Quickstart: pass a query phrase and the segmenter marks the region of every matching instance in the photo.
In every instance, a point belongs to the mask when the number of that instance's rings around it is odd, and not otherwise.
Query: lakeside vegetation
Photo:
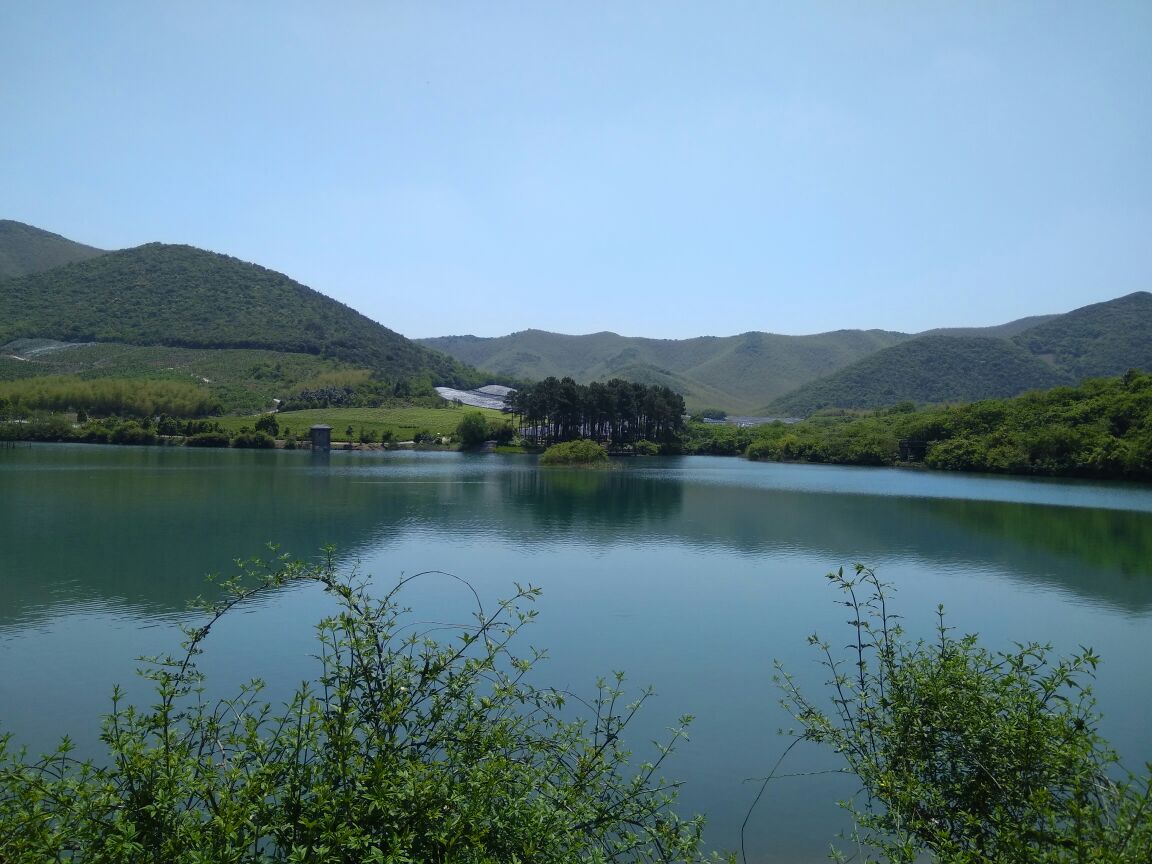
[[[20,422],[4,422],[4,406],[0,402],[0,440],[67,441],[90,443],[132,444],[183,443],[190,446],[271,448],[279,438],[289,446],[306,446],[310,427],[319,424],[331,425],[333,441],[363,444],[386,444],[407,441],[430,443],[453,439],[463,418],[469,414],[482,416],[494,431],[507,426],[507,416],[491,409],[468,409],[441,401],[441,407],[405,406],[359,409],[323,409],[252,416],[226,416],[192,419],[164,414],[159,416],[145,415],[115,416],[96,418],[82,414],[38,411],[27,414]]]
[[[686,736],[692,717],[683,716],[647,762],[636,762],[625,738],[651,690],[626,695],[621,672],[599,682],[589,699],[534,683],[543,652],[519,647],[539,590],[526,585],[486,612],[471,586],[445,573],[421,573],[405,578],[380,598],[369,593],[366,581],[338,574],[331,549],[321,563],[305,564],[282,557],[240,563],[238,575],[220,584],[223,600],[200,604],[201,620],[186,627],[183,653],[144,661],[155,693],[149,706],[133,706],[115,689],[101,738],[108,754],[98,760],[78,760],[68,739],[43,757],[29,756],[7,735],[0,735],[0,859],[17,863],[50,860],[176,863],[434,861],[486,864],[510,862],[689,862],[726,860],[704,850],[703,817],[684,818],[675,811],[678,783],[661,777],[662,764]],[[776,680],[799,727],[792,744],[808,740],[836,753],[861,787],[846,805],[856,818],[853,841],[891,864],[911,864],[928,854],[942,864],[1072,863],[1143,864],[1152,856],[1152,764],[1139,774],[1126,773],[1101,733],[1090,684],[1099,658],[1088,649],[1063,659],[1035,642],[1005,653],[986,650],[974,635],[954,637],[940,609],[934,640],[905,639],[888,586],[859,564],[854,575],[828,574],[851,612],[849,645],[842,651],[815,635],[809,639],[830,676],[822,690],[808,691],[777,664]],[[284,702],[255,680],[231,697],[217,698],[197,663],[218,623],[283,588],[322,590],[332,610],[317,626],[319,670]],[[405,586],[430,577],[445,579],[475,600],[475,623],[456,627],[422,623],[403,607]]]
[[[330,553],[322,563],[307,565],[283,559],[243,564],[237,577],[224,583],[225,600],[202,607],[203,623],[186,628],[185,653],[154,660],[143,671],[156,690],[150,707],[127,706],[117,690],[101,736],[109,754],[99,762],[77,762],[67,739],[45,759],[28,758],[0,735],[0,859],[12,863],[51,860],[217,864],[221,862],[457,862],[461,864],[684,861],[701,861],[701,819],[680,819],[673,808],[678,783],[663,781],[660,767],[685,734],[685,716],[647,762],[634,762],[622,736],[651,691],[625,694],[622,674],[601,682],[586,701],[532,683],[528,676],[542,654],[519,646],[518,633],[532,620],[537,588],[523,587],[488,610],[465,582],[457,586],[474,599],[475,623],[457,628],[424,624],[403,609],[404,587],[417,579],[448,578],[446,573],[407,576],[383,597],[372,597],[363,582],[337,573]],[[319,671],[284,703],[263,697],[261,682],[252,682],[232,699],[211,700],[196,662],[219,619],[287,586],[322,589],[334,611],[317,625]]]
[[[0,382],[0,438],[154,444],[158,437],[213,433],[230,438],[263,430],[278,438],[304,439],[313,424],[331,425],[334,440],[366,444],[406,441],[425,443],[455,440],[470,448],[488,440],[537,446],[585,438],[633,453],[744,455],[753,460],[884,466],[907,464],[942,470],[1144,480],[1152,479],[1152,374],[1133,370],[1119,378],[1089,380],[1076,387],[1060,387],[1007,399],[917,409],[910,402],[873,412],[829,412],[794,424],[780,421],[752,427],[682,420],[680,397],[666,389],[616,381],[584,387],[569,379],[551,379],[517,393],[511,404],[518,422],[513,425],[507,412],[466,407],[438,399],[430,404],[394,404],[377,407],[326,407],[262,415],[275,418],[275,429],[259,429],[260,416],[212,416],[194,433],[173,432],[213,407],[203,389],[183,382],[118,380],[40,379]],[[339,371],[316,377],[311,399],[343,402],[378,398],[378,384],[369,376]],[[251,446],[272,446],[262,438],[240,438]],[[189,443],[222,445],[216,436]]]
[[[785,706],[798,725],[798,741],[815,742],[838,754],[846,770],[860,780],[861,790],[843,805],[853,816],[853,842],[876,851],[888,864],[913,864],[928,857],[942,864],[1074,864],[1138,864],[1152,859],[1152,762],[1139,773],[1128,772],[1101,734],[1091,684],[1100,658],[1088,647],[1069,657],[1053,657],[1050,646],[1037,643],[1018,644],[1013,651],[995,652],[982,647],[976,635],[957,636],[938,606],[934,639],[908,640],[892,603],[893,587],[880,581],[873,571],[859,564],[849,577],[841,570],[827,576],[849,611],[850,640],[843,650],[817,635],[808,637],[829,677],[823,695],[808,693],[779,663],[774,681],[785,692]]]
[[[553,444],[540,455],[540,465],[555,465],[584,466],[607,465],[609,461],[608,453],[603,446],[594,441],[582,439]]]
[[[1076,387],[1060,387],[1012,398],[916,410],[909,404],[862,416],[849,414],[819,417],[797,424],[776,423],[751,429],[719,433],[717,439],[738,447],[742,443],[749,458],[867,465],[893,465],[902,460],[901,441],[906,448],[902,461],[920,461],[928,467],[942,470],[1146,480],[1152,478],[1152,374],[1133,371],[1119,378],[1089,380]]]

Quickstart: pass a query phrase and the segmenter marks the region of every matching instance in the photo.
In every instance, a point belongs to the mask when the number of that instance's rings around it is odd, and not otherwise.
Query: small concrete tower
[[[310,427],[311,449],[327,451],[331,449],[331,433],[332,427],[325,424],[318,424]]]

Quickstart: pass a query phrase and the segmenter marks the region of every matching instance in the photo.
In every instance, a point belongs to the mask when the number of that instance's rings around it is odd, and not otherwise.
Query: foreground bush
[[[536,688],[525,680],[538,654],[515,655],[512,640],[534,614],[524,609],[538,591],[526,587],[488,613],[477,603],[474,623],[441,642],[406,617],[398,605],[405,579],[381,600],[335,573],[331,560],[314,566],[280,560],[271,565],[252,563],[226,585],[227,600],[206,608],[206,623],[187,631],[186,655],[154,661],[146,672],[157,689],[151,708],[126,707],[117,694],[102,734],[109,756],[100,763],[73,761],[66,741],[51,757],[29,762],[0,737],[0,860],[6,863],[66,860],[88,862],[455,862],[690,861],[699,859],[701,821],[681,821],[670,809],[676,787],[657,778],[660,763],[684,730],[679,726],[655,763],[630,769],[620,735],[647,695],[623,706],[620,679],[601,685],[585,720],[567,720],[561,693]],[[337,601],[337,611],[318,625],[320,674],[278,709],[262,699],[257,681],[231,700],[210,702],[195,663],[217,619],[259,595],[300,582],[317,583]]]
[[[566,465],[577,464],[584,465],[608,463],[608,454],[601,445],[591,440],[582,439],[556,444],[546,449],[540,457],[540,463],[546,465]]]
[[[861,796],[845,805],[855,814],[856,840],[881,851],[886,861],[910,864],[928,853],[943,864],[975,864],[979,862],[1104,862],[1144,864],[1152,860],[1152,773],[1138,779],[1118,771],[1118,757],[1096,732],[1098,719],[1088,682],[1099,659],[1087,649],[1069,659],[1051,661],[1049,647],[1030,643],[1005,654],[978,647],[975,636],[954,637],[940,615],[935,641],[908,642],[887,607],[886,586],[868,569],[858,566],[855,579],[836,572],[829,577],[846,595],[853,637],[846,658],[838,658],[825,641],[810,636],[830,674],[831,704],[828,708],[810,699],[785,672],[778,679],[786,693],[786,704],[803,730],[803,738],[831,746],[861,782]]]

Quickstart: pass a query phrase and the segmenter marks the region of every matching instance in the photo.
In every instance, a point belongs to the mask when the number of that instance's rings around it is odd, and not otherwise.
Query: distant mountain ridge
[[[969,336],[1007,338],[1011,338],[1022,332],[1062,316],[1051,314],[1030,316],[1003,324],[984,327],[957,327],[937,328],[916,334],[918,336],[939,335],[952,336]]]
[[[1030,390],[1078,382],[1086,377],[1121,374],[1129,368],[1152,369],[1152,294],[1142,292],[1058,315],[1037,315],[989,327],[941,328],[917,334],[878,330],[844,330],[804,337],[751,332],[737,336],[668,340],[627,337],[608,332],[575,336],[530,329],[502,337],[448,336],[417,341],[500,376],[515,379],[571,376],[580,383],[619,377],[648,384],[663,383],[683,394],[690,409],[719,408],[734,413],[803,416],[824,408],[877,408],[901,402],[963,401],[1013,395]]]
[[[1136,292],[1116,299],[1083,307],[1045,321],[1012,337],[1014,342],[1057,368],[1063,369],[1075,379],[1119,375],[1133,367],[1152,371],[1152,292]]]
[[[829,376],[808,383],[764,406],[767,413],[804,416],[825,408],[880,408],[900,402],[960,402],[1017,395],[1023,392],[1079,382],[1087,378],[1122,375],[1130,368],[1152,370],[1152,293],[1138,292],[1116,299],[1086,306],[1061,315],[1022,319],[1032,326],[1016,327],[1017,322],[996,329],[1004,336],[992,339],[951,334],[964,331],[938,330],[923,334],[910,341],[862,359]]]
[[[825,408],[876,409],[907,401],[919,403],[966,402],[1016,395],[1027,390],[1048,388],[1073,383],[1070,376],[1052,367],[1011,341],[993,337],[928,334],[874,353],[828,376],[806,384],[791,393],[768,404],[763,410],[769,415],[806,416]]]
[[[803,415],[826,407],[873,408],[901,402],[967,401],[1123,373],[1129,368],[1152,370],[1152,294],[1143,291],[1062,314],[1034,316],[986,328],[943,328],[918,334],[879,330],[845,330],[799,337],[752,331],[735,336],[669,340],[622,336],[611,332],[572,336],[530,329],[494,339],[458,335],[411,341],[348,307],[271,269],[193,247],[158,243],[108,252],[11,220],[0,220],[0,346],[18,339],[199,349],[254,349],[323,358],[370,369],[395,379],[422,377],[436,384],[468,388],[489,382],[472,366],[489,370],[497,380],[514,381],[569,376],[581,383],[614,378],[667,386],[682,394],[690,410],[717,408],[734,413]]]
[[[104,254],[106,250],[84,245],[47,231],[12,220],[0,220],[0,280],[44,271],[69,263],[86,260]]]
[[[666,340],[623,336],[609,332],[575,336],[529,330],[500,337],[455,336],[421,339],[416,341],[492,373],[498,378],[537,380],[550,376],[570,376],[580,383],[617,377],[641,383],[666,385],[681,393],[691,409],[720,408],[733,412],[750,412],[803,383],[840,368],[876,351],[912,338],[906,334],[877,330],[847,330],[807,336],[788,336],[755,331],[728,337],[707,336],[681,340]]]
[[[370,368],[395,378],[427,375],[433,383],[472,386],[483,381],[459,361],[416,344],[350,308],[275,271],[228,256],[188,246],[152,243],[138,247],[110,252],[42,271],[0,281],[0,345],[19,338],[54,339],[74,343],[88,342],[176,346],[194,348],[262,349],[327,357]]]

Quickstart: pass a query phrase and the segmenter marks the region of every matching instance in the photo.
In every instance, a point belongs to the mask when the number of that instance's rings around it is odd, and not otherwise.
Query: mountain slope
[[[1085,378],[1121,375],[1131,368],[1152,370],[1152,293],[1137,292],[1116,299],[1083,307],[1047,321],[1017,335],[1013,341],[1079,381]]]
[[[550,376],[570,376],[581,383],[618,377],[647,384],[662,383],[682,393],[691,409],[720,408],[734,412],[748,412],[804,383],[834,371],[873,352],[911,338],[905,334],[875,330],[869,331],[849,330],[806,336],[789,336],[756,332],[727,337],[700,337],[682,340],[665,340],[623,336],[608,332],[573,336],[537,330],[528,330],[501,337],[452,336],[418,340],[422,344],[505,378],[538,380]]]
[[[1002,338],[1009,339],[1020,333],[1062,316],[1057,314],[1024,317],[1004,324],[984,327],[959,327],[937,328],[917,334],[918,336],[935,335],[960,336],[976,336]]]
[[[0,280],[43,271],[72,262],[86,260],[106,253],[105,251],[69,240],[59,235],[12,220],[0,220]]]
[[[43,338],[74,342],[103,342],[207,348],[249,348],[320,355],[366,366],[397,378],[428,374],[435,383],[472,385],[477,382],[474,373],[455,360],[416,344],[355,311],[279,273],[231,257],[186,246],[152,243],[0,282],[0,344],[19,338]]]
[[[1086,378],[1122,375],[1130,368],[1152,369],[1152,294],[1140,292],[1059,315],[1037,316],[990,328],[958,328],[930,331],[894,349],[884,350],[826,378],[810,382],[767,406],[766,412],[805,415],[823,407],[876,408],[907,400],[918,402],[962,401],[1020,394],[1026,390],[1080,382]]]
[[[879,351],[831,375],[803,386],[766,406],[765,413],[792,416],[805,416],[826,407],[869,409],[887,406],[903,401],[926,402],[966,402],[989,398],[1013,396],[1026,391],[1070,383],[1072,378],[1008,340],[974,336],[926,335]]]

